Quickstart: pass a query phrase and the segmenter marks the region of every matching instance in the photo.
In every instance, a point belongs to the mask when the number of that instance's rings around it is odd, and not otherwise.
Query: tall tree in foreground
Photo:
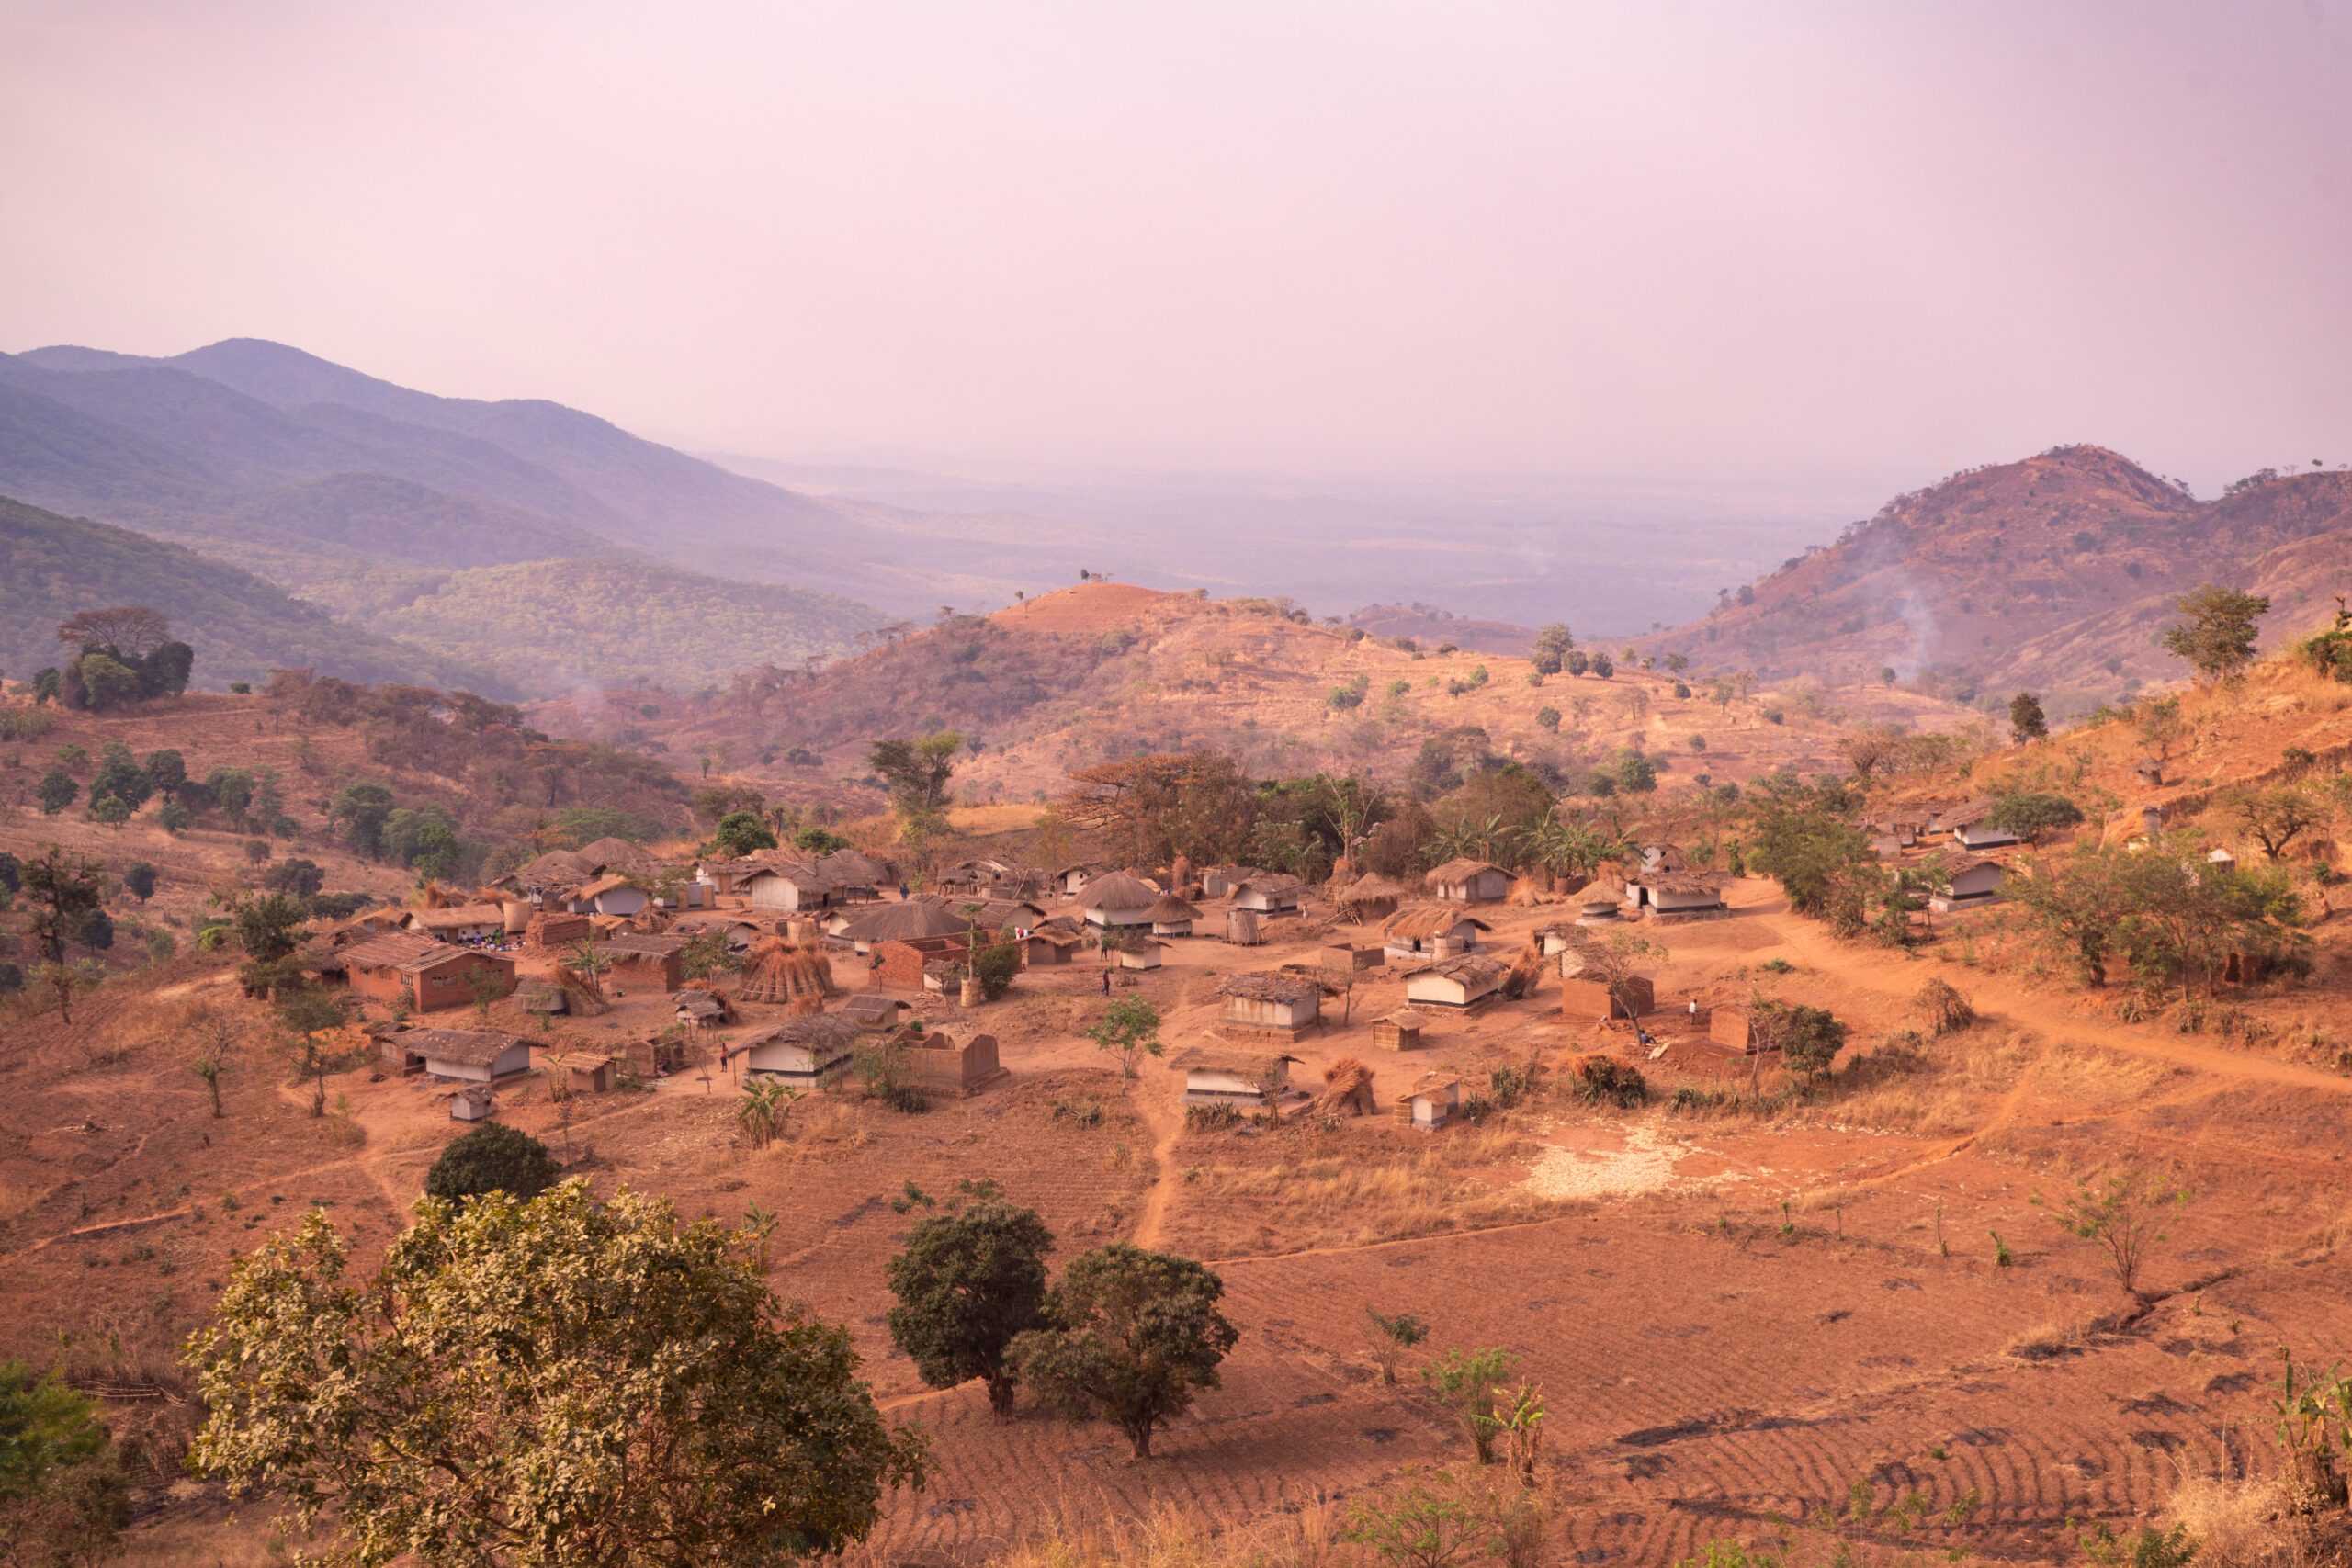
[[[465,1568],[618,1568],[637,1564],[791,1564],[839,1552],[872,1530],[886,1488],[922,1482],[922,1456],[913,1433],[888,1427],[873,1405],[846,1332],[780,1305],[751,1262],[752,1237],[706,1221],[680,1227],[668,1202],[625,1191],[601,1204],[573,1180],[526,1201],[490,1193],[459,1206],[429,1198],[364,1286],[346,1282],[347,1244],[322,1213],[234,1265],[215,1321],[187,1349],[210,1416],[191,1448],[191,1463],[240,1495],[265,1489],[285,1496],[302,1529],[333,1521],[329,1564],[378,1568],[403,1556]]]
[[[96,1403],[68,1386],[56,1372],[37,1376],[23,1361],[0,1361],[0,1563],[79,1568],[118,1554],[119,1531],[130,1521],[129,1495],[121,1467]]]
[[[2202,679],[2212,680],[2233,675],[2254,659],[2257,620],[2270,609],[2269,597],[2208,584],[2176,600],[2176,607],[2187,618],[2168,627],[2162,637],[2165,649],[2189,663]]]
[[[17,874],[31,908],[30,933],[44,957],[43,977],[56,999],[61,1021],[70,1023],[72,994],[83,986],[84,975],[66,961],[66,945],[85,940],[94,920],[102,913],[104,886],[102,868],[95,862],[51,845],[37,859],[19,863]]]
[[[1047,1297],[1045,1328],[1022,1335],[1012,1345],[1011,1360],[1019,1378],[1066,1420],[1111,1420],[1127,1436],[1136,1460],[1149,1459],[1154,1431],[1188,1408],[1198,1391],[1218,1386],[1218,1366],[1238,1338],[1238,1332],[1216,1307],[1224,1289],[1218,1276],[1194,1260],[1114,1243],[1075,1258]]]
[[[911,1359],[926,1384],[947,1389],[974,1378],[985,1380],[991,1409],[1001,1419],[1012,1411],[1016,1382],[1007,1354],[1015,1337],[1040,1325],[1048,1288],[1045,1258],[1054,1246],[1052,1235],[1036,1213],[990,1197],[922,1221],[909,1232],[903,1250],[888,1264],[886,1280],[898,1303],[887,1314],[893,1342]]]

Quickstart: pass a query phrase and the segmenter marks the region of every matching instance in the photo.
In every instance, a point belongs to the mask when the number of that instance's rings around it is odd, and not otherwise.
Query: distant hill
[[[324,573],[303,592],[368,629],[495,671],[518,690],[566,693],[581,686],[645,682],[683,692],[715,683],[736,671],[764,665],[795,666],[826,656],[874,625],[870,609],[845,600],[771,584],[737,582],[680,571],[637,558],[549,559],[440,573],[389,570],[342,582]]]
[[[502,536],[498,562],[622,551],[686,570],[808,588],[912,614],[948,601],[1009,597],[1017,582],[1003,562],[1035,548],[978,534],[933,536],[919,520],[812,498],[638,437],[596,416],[544,400],[472,400],[412,390],[274,342],[234,338],[164,359],[68,345],[0,355],[0,492],[191,540],[265,542],[264,531],[331,543],[425,569],[488,565],[473,535]]]
[[[61,515],[0,498],[0,671],[18,680],[59,660],[55,626],[80,610],[115,604],[146,604],[167,615],[176,635],[197,649],[196,682],[217,690],[232,680],[263,680],[271,668],[308,667],[349,680],[464,686],[492,695],[511,695],[515,689],[458,660],[437,656],[341,625],[323,611],[247,572],[130,530]]]
[[[2267,645],[2308,630],[2344,586],[2343,564],[2352,558],[2352,476],[2342,472],[2254,477],[2217,501],[2201,501],[2108,449],[2080,445],[1962,474],[1895,500],[1833,544],[1792,559],[1691,625],[1633,640],[1645,649],[1682,651],[1712,667],[1745,667],[1770,680],[1806,674],[1833,683],[1874,680],[1884,668],[1949,691],[2034,689],[2064,710],[2121,694],[2128,684],[2177,678],[2186,672],[2157,643],[2177,595],[2211,580],[2272,595],[2275,606],[2264,627]]]

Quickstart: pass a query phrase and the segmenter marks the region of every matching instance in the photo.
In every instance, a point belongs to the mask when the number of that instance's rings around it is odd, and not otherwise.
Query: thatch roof
[[[1688,853],[1678,845],[1668,842],[1656,842],[1642,846],[1642,864],[1645,871],[1655,873],[1676,873],[1690,870]]]
[[[1299,1057],[1288,1054],[1252,1052],[1216,1046],[1193,1046],[1181,1051],[1168,1059],[1171,1069],[1182,1071],[1197,1070],[1237,1074],[1258,1081],[1272,1076],[1281,1064],[1300,1061]]]
[[[1500,960],[1486,954],[1464,954],[1430,964],[1417,972],[1422,974],[1435,974],[1468,986],[1499,984],[1510,972],[1510,965]]]
[[[1229,976],[1222,981],[1221,989],[1225,996],[1252,1000],[1288,1003],[1320,998],[1324,993],[1319,986],[1302,977],[1275,972],[1261,972]]]
[[[595,867],[574,852],[558,850],[548,852],[527,862],[512,874],[516,885],[526,892],[545,892],[576,886],[594,875]]]
[[[574,857],[593,869],[618,866],[632,869],[650,869],[655,863],[655,857],[642,846],[616,837],[607,836],[594,840],[571,852]]]
[[[1642,885],[1653,890],[1678,894],[1699,893],[1720,893],[1731,879],[1724,874],[1710,872],[1684,872],[1671,874],[1645,874],[1640,878]]]
[[[1383,922],[1381,928],[1384,937],[1405,941],[1427,941],[1469,923],[1483,931],[1492,929],[1487,923],[1451,905],[1415,905],[1397,910]]]
[[[1374,874],[1366,874],[1347,886],[1336,895],[1338,901],[1344,903],[1361,903],[1383,900],[1400,900],[1408,896],[1408,890],[1392,879]]]
[[[521,1037],[503,1032],[432,1028],[406,1030],[388,1037],[404,1049],[429,1058],[465,1066],[488,1066],[518,1044],[526,1043]]]
[[[413,973],[469,952],[417,931],[392,931],[347,944],[334,953],[335,960],[346,967],[386,968]]]
[[[731,1021],[733,1011],[730,1000],[723,992],[711,988],[691,987],[673,994],[673,1000],[680,1015],[695,1020],[714,1020],[720,1022]]]
[[[1148,909],[1161,896],[1160,890],[1143,879],[1123,871],[1114,871],[1096,877],[1085,884],[1077,896],[1081,908],[1122,911]]]
[[[841,1010],[841,1015],[859,1023],[863,1027],[883,1027],[894,1021],[909,1006],[901,999],[870,992],[862,992],[848,998]]]
[[[966,934],[969,928],[965,918],[941,904],[922,899],[880,904],[851,919],[839,933],[854,942],[873,944],[889,941]]]
[[[1299,877],[1286,874],[1256,874],[1235,883],[1232,890],[1236,895],[1247,890],[1263,895],[1303,894],[1306,886]]]
[[[1508,875],[1504,868],[1482,860],[1456,858],[1433,868],[1424,877],[1425,886],[1434,886],[1446,883],[1464,881],[1475,875],[1488,873]]]
[[[735,1041],[726,1051],[729,1056],[756,1046],[774,1043],[798,1044],[820,1053],[831,1052],[846,1053],[854,1048],[859,1026],[840,1014],[813,1013],[787,1019],[775,1026]]]
[[[1430,1021],[1427,1015],[1408,1008],[1402,1008],[1387,1015],[1380,1021],[1408,1032],[1418,1031],[1426,1027]]]
[[[1200,911],[1191,904],[1172,893],[1167,893],[1157,899],[1145,913],[1148,919],[1156,923],[1163,923],[1195,920],[1200,918]]]
[[[815,863],[818,870],[845,886],[877,887],[898,880],[897,868],[888,863],[853,849],[842,849],[822,856]]]
[[[664,958],[683,951],[690,939],[683,935],[632,932],[617,932],[594,942],[595,951],[625,959]]]
[[[469,903],[412,911],[410,920],[413,927],[427,931],[460,929],[469,926],[487,924],[503,925],[504,918],[503,906],[492,903]]]

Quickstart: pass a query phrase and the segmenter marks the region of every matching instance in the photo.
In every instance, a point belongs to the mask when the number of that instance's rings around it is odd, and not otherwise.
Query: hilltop
[[[1622,663],[1611,677],[1554,675],[1534,685],[1531,658],[1373,638],[1358,628],[1317,622],[1283,602],[1161,592],[1095,581],[1031,599],[990,616],[951,616],[813,673],[773,667],[745,672],[718,694],[692,699],[616,688],[603,697],[539,705],[535,723],[627,745],[658,741],[681,760],[707,753],[786,795],[865,774],[864,750],[878,738],[952,728],[973,748],[956,775],[967,799],[1038,799],[1060,790],[1069,770],[1142,751],[1213,747],[1262,775],[1339,769],[1392,782],[1405,778],[1430,742],[1520,759],[1562,778],[1630,747],[1652,758],[1665,788],[1742,781],[1785,765],[1813,772],[1832,766],[1845,722],[1944,728],[1968,717],[1955,705],[1914,692],[1863,690],[1830,701],[1805,682],[1780,687]]]
[[[2352,547],[2352,473],[2252,475],[2209,502],[2107,448],[2077,445],[1962,473],[1896,499],[1831,545],[1795,557],[1687,626],[1634,640],[1646,650],[1676,649],[1712,663],[1750,668],[1768,680],[1804,673],[1836,684],[1878,680],[1885,669],[1943,692],[2035,688],[2055,711],[2080,711],[2097,701],[2185,672],[2156,643],[2177,595],[2211,580],[2272,596],[2269,644],[2308,629],[2341,585],[2341,564]]]

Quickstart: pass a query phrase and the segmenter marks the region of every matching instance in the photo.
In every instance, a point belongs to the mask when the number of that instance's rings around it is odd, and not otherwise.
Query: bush
[[[1538,727],[1549,731],[1557,731],[1562,721],[1562,716],[1556,708],[1547,705],[1539,710],[1535,716]]]
[[[502,1190],[522,1201],[535,1197],[555,1183],[560,1170],[549,1150],[536,1139],[514,1128],[496,1122],[485,1122],[457,1138],[443,1151],[427,1174],[424,1191],[430,1196],[453,1201]]]
[[[1928,980],[1914,998],[1913,1010],[1923,1021],[1928,1035],[1932,1038],[1966,1029],[1975,1021],[1976,1016],[1971,1004],[1954,987],[1939,977]]]
[[[1231,1103],[1193,1104],[1185,1108],[1184,1122],[1188,1131],[1208,1134],[1234,1131],[1243,1123],[1243,1117],[1238,1108]]]
[[[1605,1056],[1593,1056],[1582,1061],[1577,1069],[1577,1098],[1589,1104],[1611,1104],[1627,1110],[1645,1103],[1651,1096],[1645,1077],[1638,1068]]]

